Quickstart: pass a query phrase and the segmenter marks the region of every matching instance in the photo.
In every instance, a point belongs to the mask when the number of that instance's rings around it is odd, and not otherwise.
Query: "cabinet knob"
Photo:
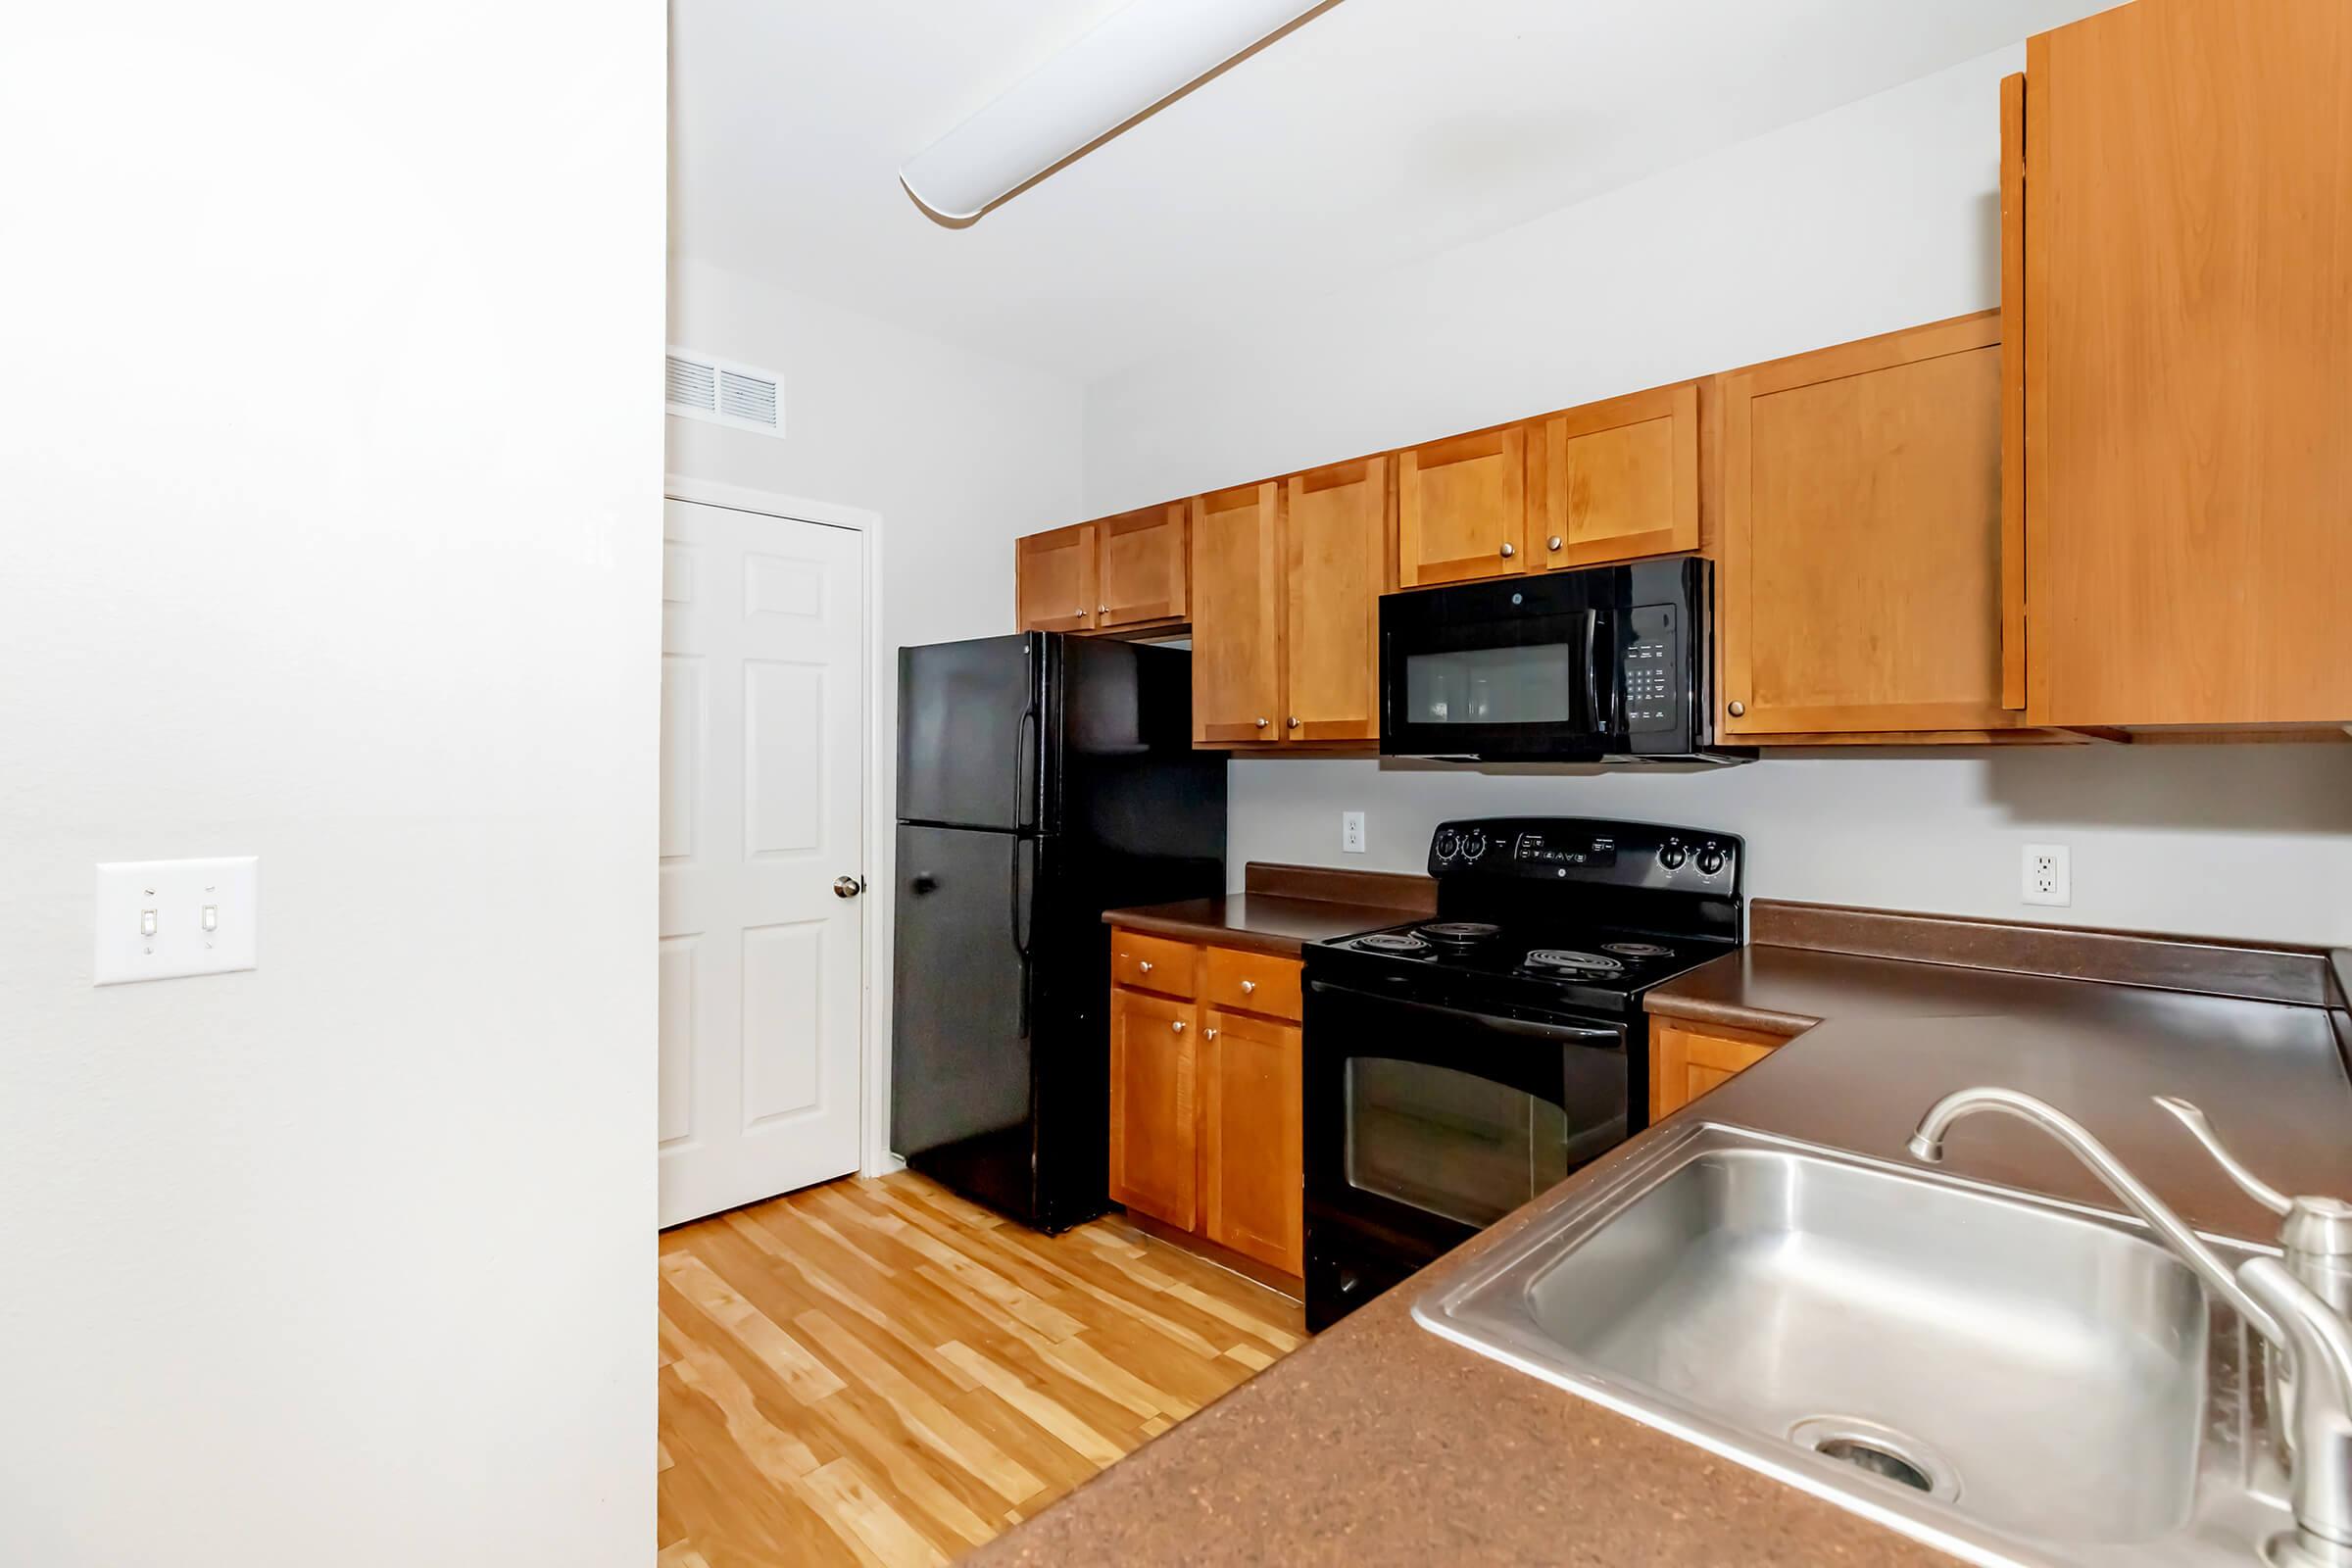
[[[1152,972],[1154,966],[1151,960],[1139,960],[1139,970],[1144,973],[1148,973]]]
[[[1298,716],[1293,715],[1287,719],[1287,727],[1292,730],[1298,729],[1300,725]]]
[[[1180,1034],[1185,1031],[1187,1026],[1184,1020],[1179,1019],[1172,1021],[1171,1026],[1173,1032]]]
[[[1244,995],[1252,995],[1257,987],[1254,980],[1244,979],[1240,983],[1240,988]]]
[[[1218,1030],[1212,1026],[1203,1030],[1203,1039],[1212,1041],[1217,1038]]]
[[[1745,710],[1743,702],[1734,700],[1729,705],[1728,710],[1731,716],[1736,717],[1743,716]]]
[[[1263,716],[1258,716],[1254,721],[1255,727],[1262,730],[1268,727],[1270,722],[1268,718]]]
[[[1547,549],[1553,552],[1559,551],[1563,545],[1563,539],[1557,535],[1552,535],[1547,538]]]
[[[1507,542],[1500,545],[1499,554],[1502,559],[1512,559],[1515,555],[1515,546]]]
[[[1097,613],[1102,614],[1107,614],[1108,611],[1108,607],[1105,603],[1098,606]]]

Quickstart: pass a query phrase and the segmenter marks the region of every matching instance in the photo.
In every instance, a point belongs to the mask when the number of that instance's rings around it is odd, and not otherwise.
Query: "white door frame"
[[[872,511],[665,473],[664,499],[855,530],[863,536],[865,646],[864,760],[865,794],[860,851],[861,872],[867,883],[860,909],[861,960],[858,1051],[859,1174],[876,1177],[901,1167],[889,1150],[889,1084],[887,1049],[890,1004],[887,990],[877,985],[878,956],[888,951],[890,921],[877,912],[895,888],[895,749],[893,729],[880,720],[885,710],[895,710],[895,662],[888,657],[881,612],[882,517]]]

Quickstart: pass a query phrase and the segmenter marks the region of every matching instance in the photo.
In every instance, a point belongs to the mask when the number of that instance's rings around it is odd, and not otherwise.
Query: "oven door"
[[[1338,1222],[1404,1256],[1425,1260],[1448,1250],[1626,1140],[1631,1133],[1629,1029],[1620,1024],[1556,1022],[1499,1016],[1354,990],[1316,980],[1307,987],[1304,1032],[1304,1180],[1309,1228]]]

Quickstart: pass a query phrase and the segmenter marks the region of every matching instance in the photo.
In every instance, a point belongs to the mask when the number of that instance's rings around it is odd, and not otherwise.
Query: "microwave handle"
[[[1617,734],[1622,728],[1620,720],[1622,695],[1618,671],[1615,666],[1616,639],[1613,633],[1608,638],[1610,666],[1604,678],[1599,660],[1604,612],[1598,609],[1587,610],[1584,637],[1583,665],[1588,715],[1593,732],[1604,735]]]
[[[1471,1025],[1498,1033],[1552,1042],[1602,1041],[1623,1045],[1624,1030],[1614,1027],[1589,1027],[1546,1023],[1477,1013],[1434,1004],[1367,993],[1348,992],[1377,1001],[1382,1006]],[[1308,988],[1314,991],[1340,993],[1348,990],[1323,981],[1311,981]]]

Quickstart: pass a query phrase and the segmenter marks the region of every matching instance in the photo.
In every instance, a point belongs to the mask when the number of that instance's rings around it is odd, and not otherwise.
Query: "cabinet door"
[[[1279,739],[1282,709],[1281,664],[1282,564],[1280,546],[1281,488],[1272,481],[1200,496],[1192,502],[1194,735],[1197,742],[1223,744]]]
[[[1530,558],[1544,567],[1571,567],[1699,549],[1698,387],[1688,384],[1643,392],[1549,416],[1534,423],[1527,451]]]
[[[2342,0],[2139,0],[2030,40],[2024,109],[2028,711],[2034,722],[2063,725],[2336,723],[2352,718],[2352,18]]]
[[[1384,570],[1390,463],[1384,456],[1295,475],[1285,482],[1284,553],[1286,707],[1284,739],[1293,741],[1370,740],[1378,736],[1378,602]]]
[[[1190,1004],[1114,987],[1111,996],[1111,1048],[1108,1197],[1127,1206],[1189,1231],[1198,1224],[1197,1177],[1199,1106],[1196,1007]]]
[[[1729,375],[1724,384],[1724,502],[1719,621],[1723,667],[1718,731],[1725,735],[2005,729],[2020,719],[2002,705],[2001,321],[1993,311],[1785,360]]]
[[[1100,598],[1096,609],[1100,627],[1116,627],[1156,620],[1182,619],[1188,612],[1189,554],[1188,545],[1188,509],[1185,503],[1172,503],[1100,520],[1096,525],[1100,532]]]
[[[1654,1019],[1650,1051],[1650,1118],[1653,1124],[1761,1060],[1785,1043],[1785,1037],[1721,1027],[1701,1031]]]
[[[1423,445],[1398,453],[1398,586],[1405,588],[1517,573],[1526,568],[1525,427],[1514,426]]]
[[[1203,1036],[1205,1233],[1210,1240],[1295,1276],[1303,1272],[1300,1030],[1298,1026],[1212,1008],[1205,1014]]]
[[[1098,596],[1097,525],[1089,521],[1016,540],[1016,591],[1019,621],[1021,630],[1082,631],[1096,628]]]

